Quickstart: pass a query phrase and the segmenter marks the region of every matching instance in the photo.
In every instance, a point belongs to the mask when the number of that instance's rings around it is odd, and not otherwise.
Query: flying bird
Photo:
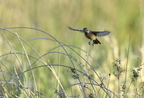
[[[91,40],[87,43],[90,45],[91,45],[91,41],[93,41],[92,45],[97,44],[101,44],[101,42],[96,38],[98,37],[105,36],[111,33],[108,31],[92,31],[87,28],[83,28],[83,30],[74,29],[70,27],[68,27],[70,30],[77,31],[84,33],[86,38],[90,39]]]

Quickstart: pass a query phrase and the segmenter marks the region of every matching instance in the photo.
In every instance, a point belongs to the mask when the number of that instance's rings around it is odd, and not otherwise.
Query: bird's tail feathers
[[[93,40],[93,44],[101,44],[101,42],[97,39],[95,40]]]

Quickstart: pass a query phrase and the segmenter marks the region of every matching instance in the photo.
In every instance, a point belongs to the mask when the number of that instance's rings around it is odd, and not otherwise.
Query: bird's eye
[[[87,29],[86,30],[89,34],[89,30]]]

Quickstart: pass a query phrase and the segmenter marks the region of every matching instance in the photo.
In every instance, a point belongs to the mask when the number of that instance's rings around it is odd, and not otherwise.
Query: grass
[[[143,66],[144,62],[143,55],[143,24],[143,1],[141,0],[137,1],[133,0],[122,1],[112,0],[107,1],[103,0],[100,1],[96,0],[85,1],[79,0],[80,1],[70,0],[53,0],[45,1],[47,0],[38,1],[34,0],[16,1],[8,1],[5,0],[0,3],[0,19],[1,24],[0,31],[0,96],[8,98],[18,97],[23,98],[29,97],[44,98],[53,98],[57,97],[64,98],[126,98],[143,98]],[[106,30],[111,31],[111,34],[102,38],[98,38],[102,43],[102,45],[89,46],[87,43],[88,41],[81,33],[73,32],[67,28],[68,26],[79,29],[86,27],[92,30],[98,30],[96,31]]]
[[[16,46],[12,44],[13,42],[8,39],[5,33],[2,33],[5,42],[5,46],[9,52],[6,52],[0,56],[1,58],[1,96],[8,97],[39,97],[52,97],[50,98],[57,97],[63,98],[76,97],[92,98],[101,97],[122,97],[126,98],[130,96],[137,97],[143,97],[143,83],[140,78],[140,74],[142,69],[142,64],[136,58],[134,62],[128,62],[134,59],[130,57],[131,49],[130,43],[126,48],[125,61],[120,58],[115,59],[112,63],[108,60],[113,58],[106,58],[107,60],[106,62],[104,57],[102,61],[105,63],[101,64],[90,54],[94,51],[90,49],[90,53],[81,48],[74,46],[68,45],[59,41],[54,37],[48,33],[39,29],[35,28],[25,27],[13,27],[11,28],[1,28],[1,30],[6,31],[6,33],[10,33],[17,38],[18,42]],[[12,32],[16,29],[29,29],[30,32],[38,31],[39,33],[43,33],[47,36],[50,36],[50,38],[39,38],[39,37],[26,40],[18,34],[21,32]],[[57,43],[57,46],[51,47],[42,54],[40,49],[36,50],[35,46],[37,46],[37,40],[39,41],[43,40],[47,41],[47,44]],[[128,66],[135,62],[138,62],[133,66]],[[99,55],[98,53],[94,53],[94,55]],[[31,50],[29,54],[28,48]],[[105,67],[106,63],[108,65]],[[18,49],[15,47],[19,47]]]

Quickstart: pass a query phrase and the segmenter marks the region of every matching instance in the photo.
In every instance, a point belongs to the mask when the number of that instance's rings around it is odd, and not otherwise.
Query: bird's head
[[[90,30],[87,28],[83,28],[83,32],[86,33],[90,33]]]

